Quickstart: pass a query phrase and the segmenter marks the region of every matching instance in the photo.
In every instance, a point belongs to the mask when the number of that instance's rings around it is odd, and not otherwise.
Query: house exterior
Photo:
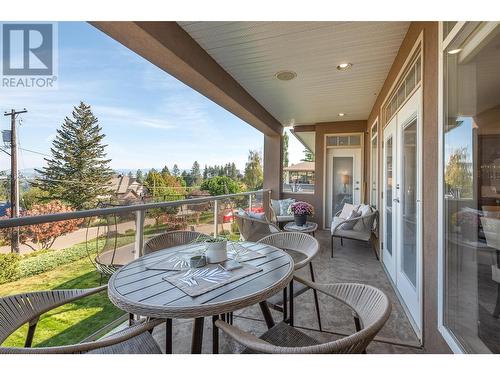
[[[314,191],[314,182],[315,162],[306,161],[284,167],[283,192],[301,192],[305,193]]]
[[[109,184],[114,198],[120,201],[127,201],[131,202],[141,200],[145,193],[145,189],[143,185],[138,182],[135,178],[131,178],[126,175],[119,174],[113,176],[110,181]]]

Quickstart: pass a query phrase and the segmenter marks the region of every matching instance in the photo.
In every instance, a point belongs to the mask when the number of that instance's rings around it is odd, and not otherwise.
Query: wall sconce
[[[349,179],[350,181],[349,175],[345,174],[344,173],[341,177],[341,181],[344,186],[344,193],[347,193],[347,186],[349,183]]]

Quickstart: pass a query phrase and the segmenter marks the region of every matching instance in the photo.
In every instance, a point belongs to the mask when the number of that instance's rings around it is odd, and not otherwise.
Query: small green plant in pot
[[[206,250],[205,254],[209,263],[219,263],[227,260],[227,239],[223,237],[216,237],[214,238],[206,239],[205,242],[206,246]]]

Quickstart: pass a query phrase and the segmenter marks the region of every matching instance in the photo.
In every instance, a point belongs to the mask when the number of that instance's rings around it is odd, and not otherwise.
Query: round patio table
[[[285,225],[283,229],[288,232],[298,232],[310,234],[315,237],[315,233],[318,227],[317,223],[307,221],[303,226],[297,226],[294,222],[290,222]]]
[[[241,245],[246,249],[260,253],[263,257],[243,262],[261,269],[261,271],[244,277],[197,296],[192,297],[163,278],[183,271],[171,271],[147,268],[171,257],[174,252],[203,251],[204,244],[190,244],[173,247],[155,252],[140,258],[123,267],[112,275],[108,284],[108,296],[112,303],[122,310],[132,314],[149,317],[167,319],[167,332],[166,353],[171,352],[172,347],[171,338],[171,318],[195,318],[193,329],[191,349],[192,353],[200,353],[203,334],[204,317],[212,316],[215,320],[221,315],[259,303],[268,327],[273,324],[272,317],[266,302],[268,298],[283,290],[293,279],[294,261],[286,252],[270,245],[242,241]],[[214,333],[214,352],[218,351],[218,334]]]

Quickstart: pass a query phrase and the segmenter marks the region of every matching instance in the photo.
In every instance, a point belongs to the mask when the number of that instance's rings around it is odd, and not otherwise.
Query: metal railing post
[[[214,237],[217,237],[218,235],[218,200],[214,200]]]
[[[135,223],[136,229],[135,236],[134,253],[134,257],[135,259],[139,258],[142,254],[144,243],[144,231],[145,215],[145,211],[143,210],[137,210],[139,211],[135,211],[136,217]]]
[[[249,212],[253,211],[252,210],[252,197],[251,193],[248,197]]]

